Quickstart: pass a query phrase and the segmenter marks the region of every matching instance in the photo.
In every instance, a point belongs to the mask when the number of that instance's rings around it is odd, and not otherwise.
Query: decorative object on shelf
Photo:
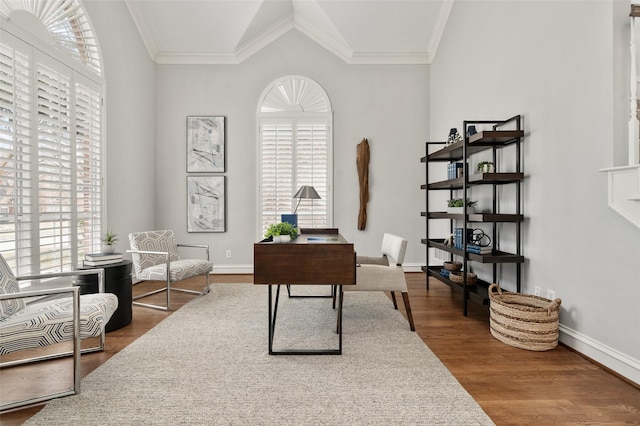
[[[466,273],[462,271],[451,271],[449,275],[449,279],[454,282],[458,284],[463,284],[466,274],[466,286],[472,286],[477,283],[477,275],[471,272]]]
[[[559,334],[559,315],[561,299],[552,300],[533,295],[507,292],[503,292],[496,283],[489,285],[488,291],[490,303],[490,330],[493,337],[511,346],[532,351],[545,351],[553,349],[557,346]]]
[[[469,243],[477,247],[484,248],[488,248],[491,244],[492,241],[489,235],[488,235],[481,229],[477,228],[472,230],[472,234],[468,242]]]
[[[495,166],[493,162],[487,161],[482,161],[477,164],[477,171],[481,173],[495,173]]]
[[[447,141],[447,145],[463,141],[462,140],[462,136],[458,133],[457,128],[451,128],[450,131]]]
[[[187,119],[187,172],[225,172],[225,117],[221,116],[189,116]]]
[[[270,225],[264,235],[265,238],[271,238],[274,243],[285,243],[290,241],[294,239],[298,236],[298,228],[287,222],[279,222],[281,223],[272,224]]]
[[[368,168],[370,160],[370,147],[367,138],[364,138],[357,146],[357,168],[359,181],[360,195],[360,205],[358,217],[358,230],[365,230],[366,227],[367,215],[366,209],[369,198],[369,172]]]
[[[477,133],[476,126],[474,125],[469,125],[467,128],[467,137],[469,137]]]
[[[101,241],[102,241],[101,252],[105,254],[109,254],[114,253],[115,249],[115,244],[118,240],[117,235],[110,231],[108,231],[102,236]]]
[[[463,228],[454,228],[453,239],[453,247],[460,250],[464,249],[463,236]],[[468,244],[471,239],[473,234],[473,229],[467,228],[466,231],[466,240]]]
[[[462,264],[461,262],[451,261],[447,261],[443,263],[443,266],[446,270],[451,271],[455,271],[453,272],[460,271],[462,268]]]
[[[464,213],[464,207],[465,203],[462,198],[454,198],[456,199],[451,199],[447,201],[447,213],[461,214]],[[477,201],[472,201],[467,198],[466,201],[467,209],[467,213],[470,214],[475,213],[475,206],[477,203]]]
[[[225,195],[225,176],[187,176],[187,232],[226,232]]]

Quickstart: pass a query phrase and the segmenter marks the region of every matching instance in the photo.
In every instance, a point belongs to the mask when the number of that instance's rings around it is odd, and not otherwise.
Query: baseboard
[[[214,265],[212,272],[213,275],[220,274],[253,274],[253,264],[247,265]],[[406,272],[422,272],[422,264],[418,263],[405,263],[403,266],[403,270]]]
[[[640,387],[640,361],[605,345],[564,325],[559,324],[560,338],[560,342],[607,368],[611,370]]]
[[[245,265],[215,265],[215,263],[212,272],[215,276],[217,274],[253,274],[253,264]]]

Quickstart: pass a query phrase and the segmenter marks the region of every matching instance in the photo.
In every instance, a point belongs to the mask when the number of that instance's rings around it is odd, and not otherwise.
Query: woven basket
[[[455,262],[445,261],[443,264],[443,266],[446,270],[451,271],[460,271],[462,268],[462,263],[460,262]]]
[[[463,285],[464,277],[465,272],[451,272],[449,275],[449,279],[454,282],[458,284]],[[477,275],[473,273],[469,272],[470,273],[466,273],[466,285],[469,286],[475,285],[477,282]]]
[[[491,284],[488,289],[490,302],[490,330],[493,337],[511,346],[532,351],[544,351],[553,349],[557,346],[559,334],[559,325],[558,321],[561,299],[551,300],[532,295],[518,293],[504,292],[495,284]]]

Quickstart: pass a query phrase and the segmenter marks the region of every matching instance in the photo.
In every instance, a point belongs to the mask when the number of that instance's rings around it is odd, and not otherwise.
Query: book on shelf
[[[120,253],[91,253],[89,254],[85,254],[85,260],[90,261],[95,261],[116,260],[114,259],[122,260],[124,254]]]
[[[101,266],[118,263],[122,262],[122,258],[118,259],[100,260],[94,261],[88,260],[84,260],[83,263],[84,266],[90,266],[94,267]]]
[[[467,252],[475,254],[489,254],[493,253],[493,247],[482,247],[475,245],[470,245],[468,244],[466,248]]]

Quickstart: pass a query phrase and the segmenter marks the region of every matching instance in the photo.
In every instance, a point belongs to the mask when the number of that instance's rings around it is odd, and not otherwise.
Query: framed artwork
[[[187,176],[187,232],[226,232],[226,224],[225,176]]]
[[[221,116],[187,116],[187,172],[200,173],[225,172],[225,117]]]

